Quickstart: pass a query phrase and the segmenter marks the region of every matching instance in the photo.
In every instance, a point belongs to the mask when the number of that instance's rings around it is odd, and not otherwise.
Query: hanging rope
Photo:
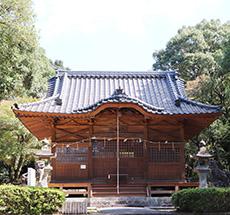
[[[168,142],[170,141],[155,142],[153,141],[140,138],[134,138],[130,137],[132,138],[126,137],[119,137],[119,140],[123,140],[123,142],[126,142],[130,140],[135,141],[137,143],[146,142],[144,143],[159,144],[157,145],[162,144],[171,144],[169,145],[173,144],[174,149],[175,148],[175,144],[183,143],[185,142]],[[65,143],[68,144],[69,146],[77,144],[90,142],[90,144],[92,140],[102,140],[106,145],[106,141],[107,142],[114,140],[117,140],[117,137],[109,137],[111,138],[103,137],[95,137],[95,136],[91,138],[88,138],[77,141],[71,143],[71,142]],[[59,143],[54,143],[52,146],[52,148],[56,146]],[[63,145],[66,144],[64,143],[60,143]]]

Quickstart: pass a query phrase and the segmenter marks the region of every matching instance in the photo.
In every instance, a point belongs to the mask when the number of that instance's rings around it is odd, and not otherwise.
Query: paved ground
[[[124,207],[118,208],[120,207],[116,207],[112,208],[104,208],[100,209],[99,213],[97,214],[114,215],[129,215],[127,214],[140,215],[157,214],[161,215],[166,214],[175,214],[173,209],[158,210],[147,208],[128,207]]]
[[[175,215],[194,215],[194,213],[190,213],[176,212],[175,210],[171,209],[156,209],[132,207],[115,207],[111,208],[102,208],[97,211],[99,212],[95,212],[91,211],[91,212],[84,215],[88,215],[129,215],[131,214],[134,215]],[[202,215],[230,215],[230,212],[226,212],[224,213],[202,213]],[[54,214],[57,215],[65,215],[61,213],[62,214]],[[77,214],[71,214],[74,215],[79,215]]]
[[[189,213],[177,212],[173,209],[153,209],[147,208],[129,207],[116,207],[112,208],[105,208],[101,209],[96,213],[92,213],[92,215],[131,215],[129,214],[136,215],[149,215],[153,214],[158,215],[194,215],[194,213]],[[204,215],[230,215],[230,212],[226,212],[224,213],[201,213]]]

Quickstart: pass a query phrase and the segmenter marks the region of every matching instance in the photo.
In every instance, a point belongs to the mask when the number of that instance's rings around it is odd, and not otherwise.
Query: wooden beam
[[[56,128],[56,130],[62,131],[62,132],[70,134],[72,136],[83,138],[86,138],[84,136],[74,133],[76,132],[71,132],[67,130],[60,128]]]
[[[78,138],[75,136],[71,136],[70,134],[66,134],[61,136],[56,135],[56,143],[57,141],[60,142],[65,142],[69,141],[70,142],[77,141],[81,141],[82,139],[83,138]]]

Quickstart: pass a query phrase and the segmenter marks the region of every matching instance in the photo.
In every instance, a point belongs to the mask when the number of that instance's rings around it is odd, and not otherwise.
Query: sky
[[[184,26],[194,25],[205,19],[220,19],[223,23],[230,20],[230,0],[33,0],[36,17],[36,25],[39,33],[41,46],[44,48],[48,57],[53,60],[57,59],[63,61],[65,66],[69,67],[71,70],[122,71],[142,71],[151,70],[153,62],[152,53],[157,50],[165,48],[167,41],[177,33],[178,29]]]

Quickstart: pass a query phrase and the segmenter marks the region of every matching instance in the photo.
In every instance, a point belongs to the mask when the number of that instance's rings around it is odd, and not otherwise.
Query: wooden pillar
[[[147,179],[148,177],[148,152],[149,148],[148,135],[148,122],[146,118],[144,120],[144,140],[148,140],[146,141],[144,141],[143,148],[144,146],[143,152],[144,152],[143,156],[144,154],[144,178]]]
[[[120,137],[120,127],[119,123],[120,125],[119,120],[120,114],[119,109],[117,109],[116,120],[116,128],[117,138],[116,136],[117,140],[117,154],[116,152],[117,156],[117,194],[121,193],[120,192],[120,150],[119,145],[120,139],[119,135]]]
[[[52,142],[55,142],[56,140],[56,125],[60,119],[57,117],[56,116],[53,120],[52,125],[53,133],[51,138]]]
[[[91,140],[93,133],[93,121],[94,120],[90,119],[89,126],[89,140],[88,155],[88,176],[91,180],[93,177],[93,165],[92,158],[93,160],[92,148],[92,144]]]
[[[58,120],[59,120],[58,118],[54,118],[52,121],[51,125],[52,129],[53,133],[52,131],[51,142],[51,151],[54,155],[56,152],[56,125]],[[56,173],[56,158],[51,158],[50,161],[50,163],[53,168],[53,170],[51,172],[51,181],[54,180],[55,180],[57,174]]]
[[[184,124],[182,121],[180,124],[180,137],[181,141],[180,150],[181,159],[180,157],[181,169],[181,179],[185,179],[185,154],[184,150],[185,146],[184,131]]]
[[[185,151],[184,147],[185,149],[184,145],[185,147],[185,142],[181,142],[180,147],[180,151],[181,159],[180,157],[181,169],[181,179],[183,179],[184,181],[185,177],[185,154],[184,149]]]

